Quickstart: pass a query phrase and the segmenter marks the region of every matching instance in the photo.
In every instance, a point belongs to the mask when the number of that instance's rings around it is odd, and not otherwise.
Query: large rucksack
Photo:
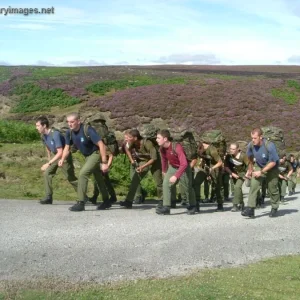
[[[284,134],[282,129],[274,126],[265,126],[267,127],[262,127],[263,135],[263,137],[268,141],[266,142],[270,141],[274,143],[275,144],[278,155],[282,155],[285,152],[286,148],[284,137]]]
[[[197,158],[198,156],[198,149],[197,144],[194,137],[193,133],[190,131],[184,131],[180,133],[176,133],[172,134],[173,140],[173,147],[172,151],[175,153],[176,153],[175,148],[176,147],[176,143],[180,143],[182,146],[186,156],[187,160],[190,161]]]
[[[92,124],[88,122],[85,122],[83,126],[84,136],[85,134],[86,138],[90,140],[90,137],[88,133],[88,129],[91,125],[92,126],[100,136],[102,141],[106,145],[108,149],[113,155],[113,156],[117,156],[120,152],[119,151],[119,146],[115,135],[114,132],[110,131],[109,130],[106,124],[101,122],[101,123]]]
[[[91,139],[88,133],[88,129],[90,126],[94,128],[99,135],[100,135],[101,139],[113,156],[117,156],[120,152],[119,151],[119,146],[115,135],[114,132],[109,131],[108,128],[105,123],[102,122],[96,123],[85,122],[83,125],[83,131],[85,136],[88,140],[92,140]],[[72,131],[71,129],[70,139],[72,139]],[[76,152],[76,148],[72,151],[72,152]]]
[[[208,130],[203,133],[200,139],[202,141],[201,142],[212,145],[216,148],[222,160],[224,160],[225,155],[227,151],[227,145],[225,137],[223,135],[221,130]]]
[[[239,145],[239,149],[244,153],[248,152],[247,151],[247,149],[249,142],[245,141],[241,141],[242,140],[235,142]]]
[[[158,150],[159,146],[156,141],[157,133],[160,130],[155,125],[151,124],[145,124],[143,130],[141,130],[141,135],[144,139],[145,141],[149,139]]]

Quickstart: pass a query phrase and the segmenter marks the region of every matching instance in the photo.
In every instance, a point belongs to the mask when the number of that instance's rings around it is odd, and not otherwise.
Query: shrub
[[[55,106],[62,107],[66,107],[74,105],[80,103],[80,99],[70,96],[61,89],[58,88],[45,90],[36,85],[32,83],[25,83],[27,84],[20,85],[15,88],[12,93],[13,94],[20,96],[20,99],[16,106],[12,110],[12,112],[19,113],[39,111],[43,111]]]
[[[37,131],[34,125],[27,124],[19,121],[14,121],[0,120],[0,142],[11,143],[22,143],[35,141],[40,139],[40,135]]]

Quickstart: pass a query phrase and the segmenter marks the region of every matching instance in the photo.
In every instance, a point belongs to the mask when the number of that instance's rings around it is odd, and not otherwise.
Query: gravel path
[[[72,203],[55,201],[53,205],[41,205],[36,201],[0,200],[0,280],[24,280],[49,277],[76,282],[82,280],[100,282],[153,277],[163,277],[184,274],[194,269],[212,267],[239,265],[274,256],[300,253],[300,220],[299,213],[300,205],[299,194],[291,196],[287,204],[281,205],[278,217],[268,218],[270,207],[267,200],[267,208],[256,210],[256,219],[248,219],[230,211],[232,203],[225,203],[226,212],[220,213],[214,212],[215,204],[202,204],[200,215],[186,216],[184,208],[173,209],[170,216],[160,216],[155,214],[155,204],[136,205],[132,210],[121,209],[117,204],[107,211],[97,211],[95,206],[88,205],[85,212],[71,212],[67,209]]]

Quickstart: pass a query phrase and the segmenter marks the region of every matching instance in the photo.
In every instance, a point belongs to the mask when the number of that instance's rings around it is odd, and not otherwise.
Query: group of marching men
[[[150,170],[156,185],[158,199],[162,199],[156,207],[156,213],[162,215],[169,215],[171,208],[176,208],[176,185],[179,184],[180,193],[182,201],[186,203],[187,214],[191,215],[199,212],[199,205],[201,201],[200,186],[210,181],[212,188],[211,199],[215,198],[217,203],[216,211],[223,212],[224,190],[223,179],[225,174],[229,174],[234,187],[234,192],[232,212],[240,211],[243,216],[255,218],[255,207],[263,205],[267,190],[270,198],[271,206],[270,217],[276,216],[280,202],[284,202],[287,186],[289,187],[289,196],[295,192],[298,163],[291,154],[288,161],[286,155],[279,156],[273,143],[265,141],[261,128],[254,128],[251,133],[251,141],[248,146],[246,152],[240,151],[238,143],[231,143],[225,157],[221,158],[216,148],[204,139],[198,143],[198,157],[188,161],[181,143],[174,143],[169,130],[164,129],[157,132],[155,141],[142,137],[137,129],[132,129],[125,132],[122,150],[128,157],[131,165],[130,174],[131,181],[129,190],[124,201],[118,202],[122,208],[131,209],[134,203],[138,204],[143,202],[143,194],[140,183]],[[109,170],[113,162],[113,156],[95,129],[90,125],[86,133],[78,113],[67,114],[68,129],[64,135],[57,130],[53,130],[49,125],[49,120],[43,116],[36,119],[36,128],[41,135],[48,154],[48,161],[40,168],[44,173],[45,190],[46,194],[45,198],[40,201],[41,204],[53,204],[53,196],[52,179],[59,167],[78,195],[78,202],[68,209],[72,211],[84,211],[87,201],[97,204],[97,197],[101,192],[102,202],[97,206],[97,210],[105,210],[110,208],[117,200],[115,191],[109,177]],[[74,147],[86,158],[77,178],[74,171],[71,147]],[[248,206],[244,205],[242,186],[245,180],[250,183]],[[94,193],[90,199],[87,195],[88,183],[90,175],[94,175]]]

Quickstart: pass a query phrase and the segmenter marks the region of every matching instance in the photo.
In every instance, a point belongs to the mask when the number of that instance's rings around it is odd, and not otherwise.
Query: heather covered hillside
[[[0,67],[0,98],[2,119],[20,119],[28,122],[41,113],[50,115],[54,120],[58,119],[62,120],[65,113],[78,110],[82,113],[102,111],[107,113],[110,124],[117,130],[121,132],[132,127],[141,127],[143,123],[151,122],[177,130],[189,128],[195,131],[199,135],[206,129],[221,129],[229,141],[249,139],[249,133],[252,127],[271,125],[278,126],[284,129],[288,148],[300,150],[300,121],[298,117],[300,113],[300,67],[266,66],[240,67],[212,66],[188,66],[108,67],[75,68],[33,67]]]

